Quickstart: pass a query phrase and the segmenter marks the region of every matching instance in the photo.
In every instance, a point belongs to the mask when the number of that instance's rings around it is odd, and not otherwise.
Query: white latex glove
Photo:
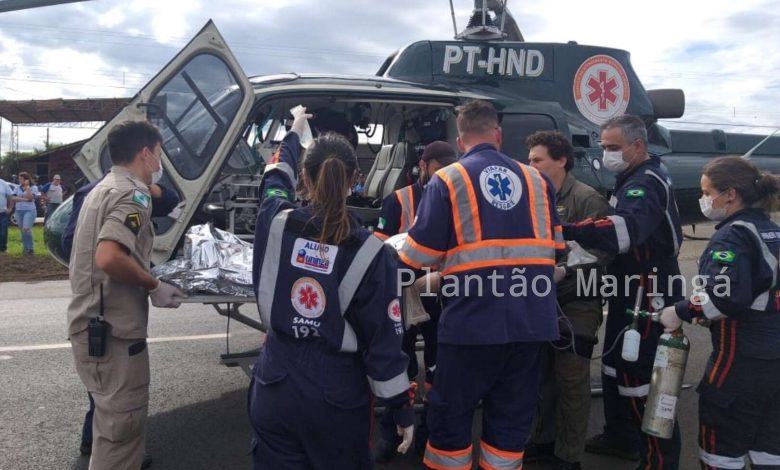
[[[167,216],[173,219],[179,219],[180,216],[182,211],[186,204],[186,201],[182,201],[175,207],[174,208]]]
[[[557,283],[564,279],[566,275],[566,268],[563,266],[556,266],[554,269],[553,279],[555,283]]]
[[[290,110],[290,111],[294,118],[293,123],[291,127],[291,131],[296,133],[300,137],[302,141],[307,134],[310,139],[311,137],[311,132],[308,128],[308,120],[314,115],[306,113],[306,107],[299,105]]]
[[[682,324],[682,320],[677,316],[674,306],[669,306],[662,309],[659,321],[664,327],[666,332],[672,332],[680,328]]]
[[[168,283],[160,281],[157,287],[149,292],[150,297],[153,305],[157,307],[166,308],[175,308],[179,307],[181,300],[187,298],[187,295],[180,289]]]
[[[414,429],[414,424],[404,428],[400,426],[397,426],[397,431],[398,435],[402,437],[402,443],[397,447],[397,452],[404,454],[408,451],[413,441]]]

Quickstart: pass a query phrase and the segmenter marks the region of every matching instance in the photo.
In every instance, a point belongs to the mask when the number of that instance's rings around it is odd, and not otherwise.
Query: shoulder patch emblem
[[[377,228],[381,230],[382,228],[383,230],[386,224],[386,221],[384,217],[380,217],[378,220]]]
[[[401,311],[401,307],[399,299],[393,299],[389,304],[387,309],[388,317],[393,321],[399,324],[402,320]]]
[[[646,195],[644,189],[641,189],[637,188],[635,189],[628,189],[625,194],[627,198],[642,198]]]
[[[736,258],[736,253],[733,251],[727,250],[729,251],[712,251],[712,260],[718,262],[726,264],[733,264]]]
[[[138,212],[134,212],[127,215],[124,223],[126,227],[127,227],[132,231],[134,235],[138,235],[141,225],[141,217]]]
[[[149,208],[150,197],[148,195],[137,189],[133,191],[132,201],[144,208]]]
[[[562,217],[566,215],[567,212],[566,207],[567,206],[561,205],[557,205],[556,207],[556,211],[558,215]]]
[[[276,188],[272,188],[265,191],[265,198],[279,197],[290,200],[288,191]]]

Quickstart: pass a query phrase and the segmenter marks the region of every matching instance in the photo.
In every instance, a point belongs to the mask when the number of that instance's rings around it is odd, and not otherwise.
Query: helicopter
[[[156,234],[151,262],[161,264],[174,256],[188,226],[209,221],[246,240],[253,238],[263,166],[273,155],[290,124],[290,109],[302,103],[315,116],[311,123],[314,132],[335,131],[343,134],[355,145],[365,182],[364,192],[349,199],[350,209],[369,227],[376,225],[384,196],[415,181],[414,169],[425,144],[441,139],[454,145],[457,134],[454,108],[473,99],[490,101],[499,113],[504,138],[502,152],[520,161],[527,162],[526,137],[537,130],[558,130],[571,141],[575,150],[574,176],[608,196],[615,176],[603,168],[598,127],[610,117],[625,113],[639,116],[648,127],[649,153],[660,157],[670,172],[683,224],[688,225],[705,220],[699,209],[699,180],[704,164],[720,155],[747,154],[761,169],[780,174],[780,137],[709,131],[671,130],[657,121],[683,117],[686,97],[681,89],[646,90],[631,65],[629,51],[575,43],[527,43],[503,0],[477,0],[466,28],[458,32],[453,11],[454,40],[413,42],[390,55],[373,76],[323,75],[293,73],[247,77],[215,25],[211,20],[177,55],[77,152],[73,159],[91,182],[102,177],[111,167],[107,144],[108,131],[119,121],[146,119],[158,126],[163,136],[162,161],[166,174],[160,183],[178,194],[181,203],[173,214],[153,219]],[[64,264],[68,264],[59,243],[72,208],[72,199],[62,204],[45,225],[45,239],[51,255]]]

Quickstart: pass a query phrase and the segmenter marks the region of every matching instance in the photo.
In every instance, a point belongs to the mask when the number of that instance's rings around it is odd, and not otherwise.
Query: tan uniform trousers
[[[590,384],[590,360],[570,351],[560,351],[545,343],[541,352],[541,369],[540,395],[532,428],[531,441],[540,444],[554,442],[554,455],[567,462],[580,462],[584,451],[590,412],[591,393]],[[600,309],[595,312],[566,312],[569,319],[576,333],[590,337],[595,337],[602,320]]]
[[[95,409],[93,420],[93,442],[89,470],[140,470],[145,448],[145,427],[148,409],[150,376],[148,351],[144,339],[127,340],[108,336],[106,354],[101,357],[92,357],[88,355],[88,332],[84,331],[71,336],[72,347],[77,371],[83,383],[94,399]]]

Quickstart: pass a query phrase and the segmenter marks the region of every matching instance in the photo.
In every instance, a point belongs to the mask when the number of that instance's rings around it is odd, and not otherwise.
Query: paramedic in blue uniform
[[[291,130],[283,140],[278,160],[266,166],[261,186],[261,199],[254,244],[253,279],[261,321],[269,328],[264,345],[254,369],[248,396],[248,411],[254,434],[252,454],[254,469],[368,469],[373,467],[369,438],[374,397],[381,399],[393,410],[399,433],[403,438],[398,451],[405,452],[412,443],[414,416],[410,383],[406,374],[408,358],[401,350],[403,328],[400,302],[395,291],[397,263],[391,249],[363,228],[347,212],[346,199],[357,175],[357,158],[353,146],[342,136],[330,132],[317,137],[308,148],[303,159],[303,180],[310,198],[308,206],[300,207],[293,201],[297,182],[300,136],[309,116],[303,111],[296,116]]]
[[[439,324],[437,367],[432,390],[428,393],[429,407],[427,422],[430,434],[423,463],[433,469],[471,469],[472,457],[472,423],[475,407],[481,401],[483,417],[480,445],[480,464],[482,468],[521,469],[524,449],[537,401],[541,344],[559,339],[556,316],[554,277],[556,257],[563,254],[564,247],[556,214],[553,184],[537,170],[513,160],[500,152],[502,137],[497,114],[492,105],[483,101],[473,101],[457,109],[458,147],[464,154],[458,162],[438,171],[427,186],[418,211],[416,220],[400,253],[401,261],[416,270],[428,268],[442,272],[441,291],[443,309]]]
[[[635,362],[624,361],[621,356],[623,331],[632,322],[625,310],[633,309],[640,284],[645,288],[641,307],[648,311],[658,311],[682,298],[682,282],[670,282],[671,277],[680,275],[677,259],[682,238],[682,230],[669,176],[658,157],[649,156],[647,150],[647,130],[642,120],[630,115],[622,115],[610,119],[601,126],[601,145],[604,150],[604,166],[617,174],[613,195],[610,202],[615,214],[599,220],[588,220],[563,227],[564,239],[577,241],[585,248],[595,248],[616,256],[607,267],[608,276],[616,282],[614,292],[604,288],[609,305],[604,344],[607,349],[617,340],[617,346],[602,359],[602,377],[604,396],[605,431],[586,443],[586,451],[615,455],[641,461],[639,469],[678,469],[680,446],[679,428],[676,423],[672,439],[659,439],[640,432],[645,401],[648,393],[655,352],[664,327],[649,320],[639,322],[638,330],[641,335],[639,359]]]
[[[413,184],[395,191],[383,200],[381,214],[374,235],[384,240],[396,234],[408,232],[412,224],[426,185],[438,170],[457,161],[457,154],[449,143],[442,141],[434,141],[425,147],[418,163],[419,179]],[[441,307],[438,297],[434,295],[423,295],[421,299],[422,305],[431,318],[430,320],[410,327],[404,332],[403,349],[410,358],[407,372],[410,380],[415,380],[418,374],[418,365],[415,349],[418,334],[422,334],[425,345],[423,360],[425,368],[425,392],[431,388],[436,364],[437,330]],[[375,450],[377,462],[387,462],[393,458],[398,439],[391,413],[386,413],[381,420],[382,439],[377,444]],[[416,429],[415,442],[415,451],[423,452],[427,437],[427,428],[425,424],[427,404],[426,399],[420,422]]]
[[[770,174],[760,173],[753,163],[740,157],[721,157],[706,165],[701,180],[702,196],[700,203],[703,214],[719,224],[699,260],[700,283],[689,298],[663,310],[661,320],[669,331],[679,328],[682,320],[708,326],[711,333],[713,350],[699,385],[699,440],[702,469],[745,469],[745,456],[750,458],[753,469],[780,469],[780,287],[778,283],[778,258],[780,254],[780,227],[769,218],[769,212],[777,211],[780,181]]]

